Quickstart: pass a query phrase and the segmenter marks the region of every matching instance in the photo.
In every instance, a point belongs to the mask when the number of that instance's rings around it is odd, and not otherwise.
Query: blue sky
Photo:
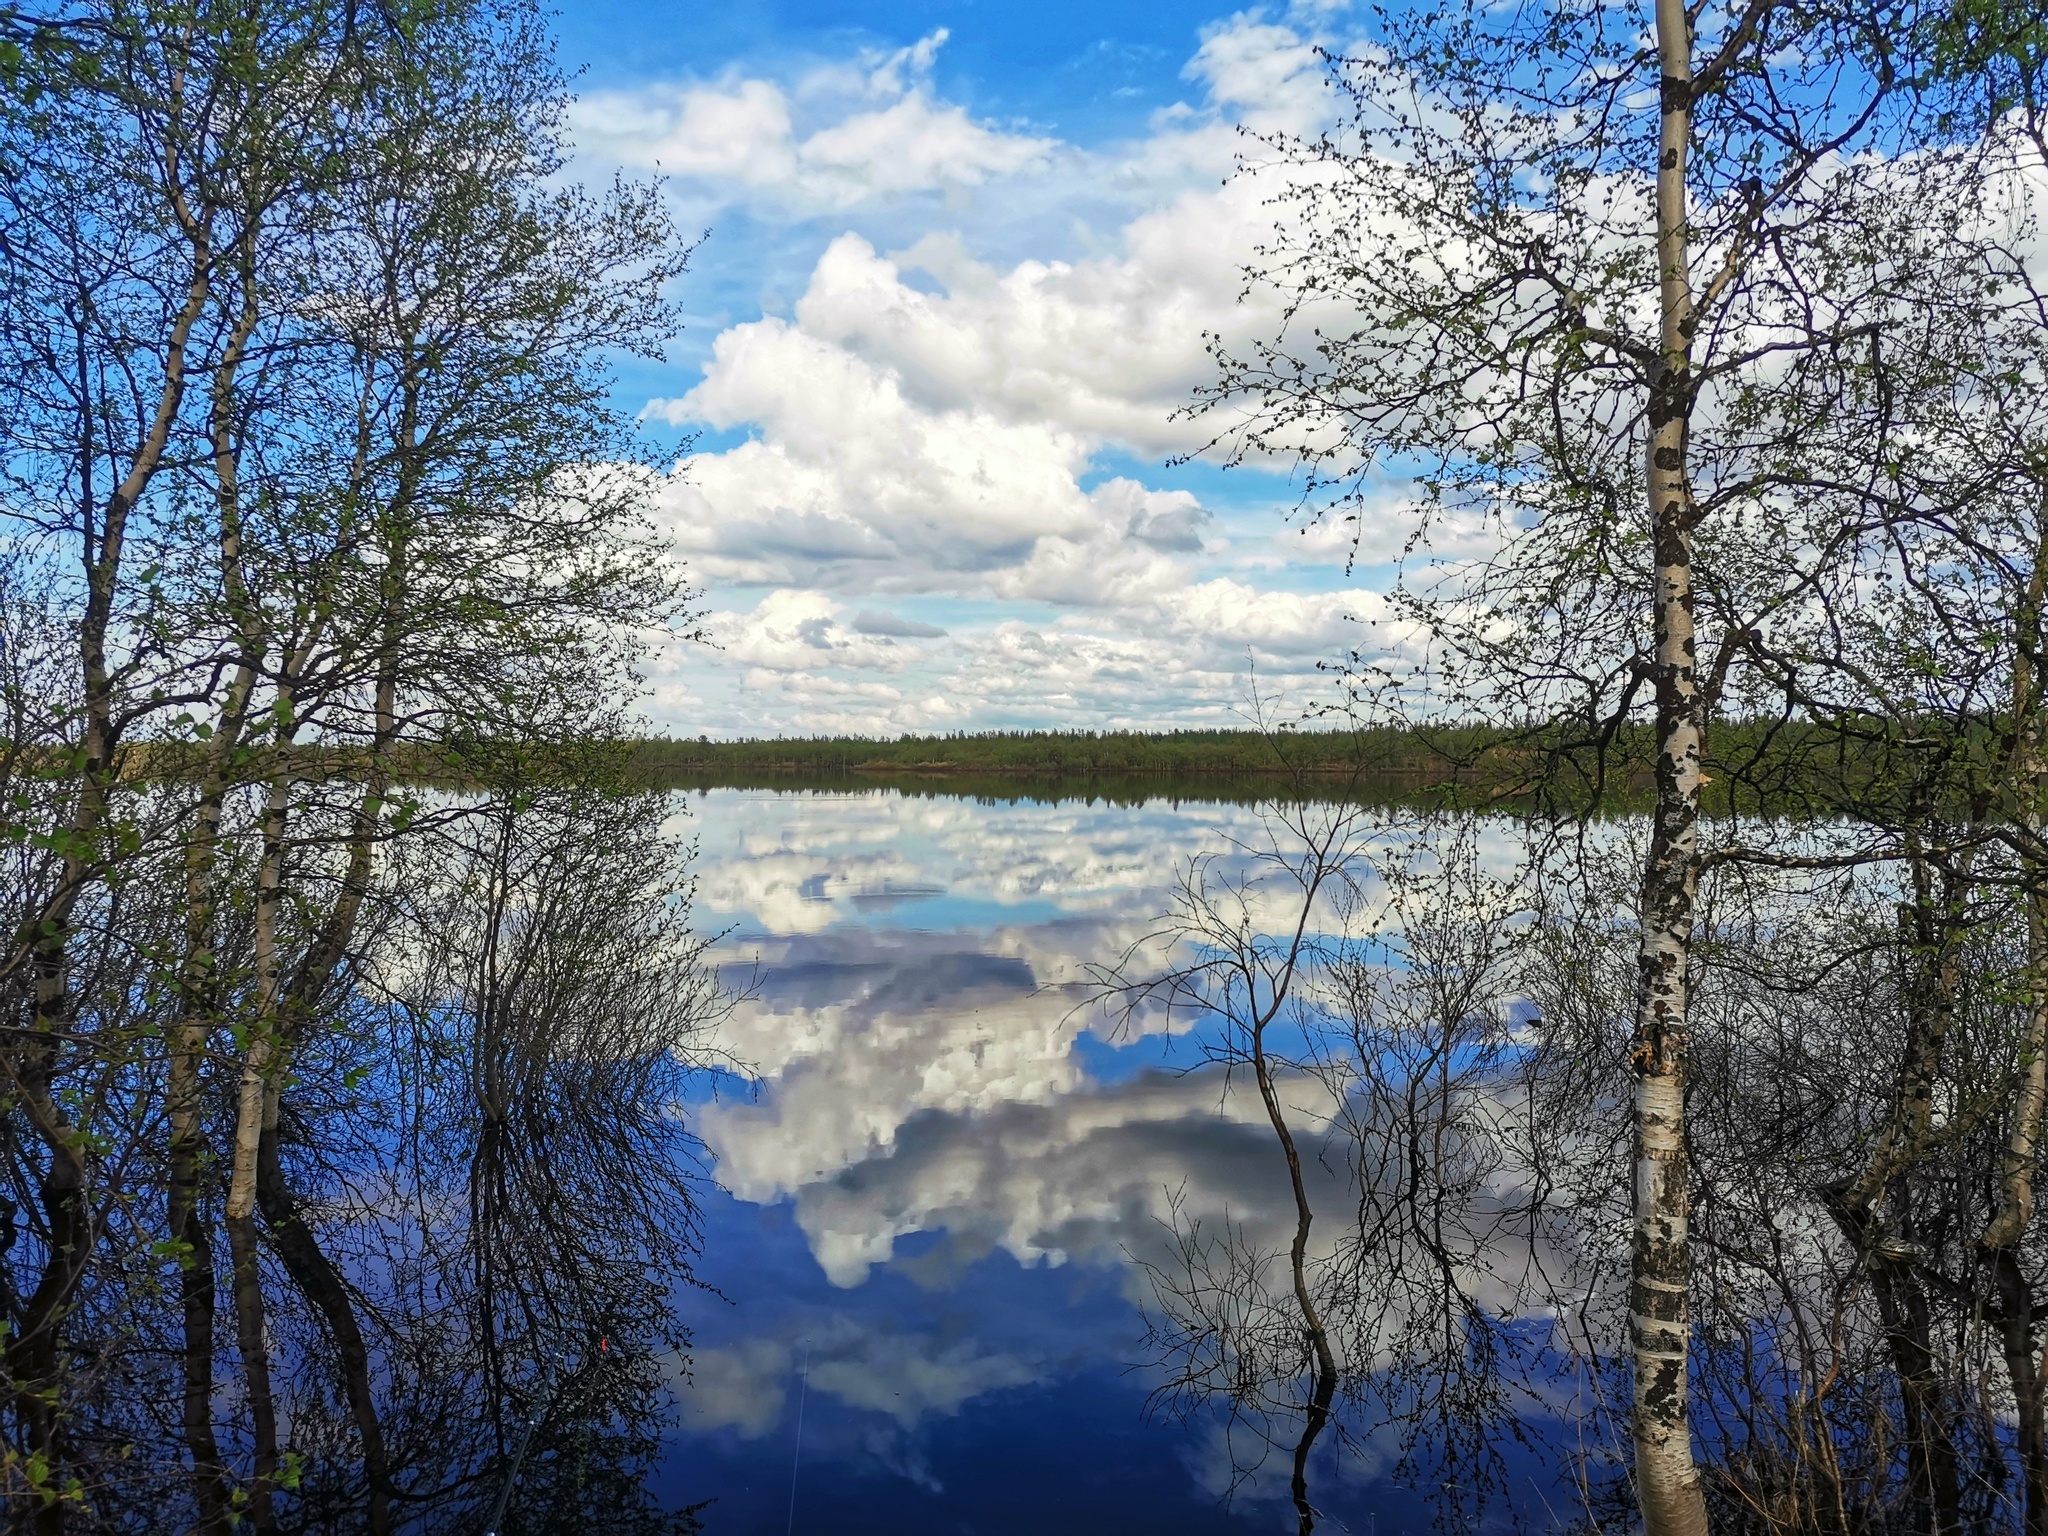
[[[676,734],[736,735],[1235,724],[1253,687],[1306,704],[1325,683],[1315,665],[1369,639],[1400,519],[1373,520],[1359,572],[1344,574],[1345,533],[1289,526],[1296,497],[1282,469],[1225,472],[1198,454],[1214,427],[1177,414],[1211,373],[1202,333],[1247,338],[1272,328],[1271,298],[1240,299],[1242,266],[1269,225],[1273,171],[1239,173],[1243,129],[1313,131],[1331,108],[1313,46],[1345,40],[1346,14],[1326,6],[1240,11],[1133,4],[749,4],[677,10],[608,2],[571,4],[558,19],[564,63],[581,72],[570,124],[582,175],[661,174],[686,228],[708,231],[679,295],[689,327],[666,361],[623,369],[621,395],[679,462],[660,490],[659,521],[706,595],[719,648],[667,652],[653,672],[649,714]]]

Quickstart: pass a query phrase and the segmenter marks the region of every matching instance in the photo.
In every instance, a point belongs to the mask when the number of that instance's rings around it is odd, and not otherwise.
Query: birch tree
[[[1305,469],[1309,516],[1405,518],[1410,550],[1395,604],[1427,646],[1384,679],[1434,714],[1555,723],[1550,745],[1585,751],[1594,783],[1639,735],[1655,800],[1641,880],[1631,1043],[1635,1109],[1630,1323],[1635,1481],[1645,1527],[1654,1534],[1704,1531],[1708,1519],[1688,1423],[1690,1181],[1685,1114],[1693,936],[1702,870],[1715,858],[1766,857],[1732,829],[1703,844],[1701,788],[1710,726],[1777,613],[1804,603],[1858,526],[1859,490],[1804,453],[1805,441],[1851,430],[1829,411],[1845,380],[1950,250],[1942,237],[1967,215],[1958,166],[1924,153],[1904,177],[1895,157],[1924,149],[1903,11],[1776,4],[1656,4],[1617,10],[1556,4],[1502,14],[1473,6],[1375,16],[1367,46],[1332,63],[1343,123],[1319,138],[1269,140],[1262,175],[1284,175],[1276,233],[1249,274],[1282,297],[1284,325],[1247,352],[1215,348],[1221,376],[1205,406],[1229,423],[1215,445],[1236,461],[1289,458]],[[1476,559],[1432,560],[1431,541],[1450,525],[1490,546]],[[1883,436],[1861,444],[1868,480],[1889,451]],[[1389,480],[1412,475],[1418,493],[1402,505]]]
[[[310,190],[333,119],[333,82],[346,63],[342,12],[314,6],[174,17],[110,8],[63,18],[83,41],[57,58],[33,91],[7,104],[4,187],[8,283],[10,543],[39,567],[77,656],[76,713],[66,729],[65,807],[58,825],[37,833],[65,851],[54,881],[22,904],[8,977],[35,998],[29,1025],[8,1035],[9,1096],[42,1128],[46,1264],[26,1311],[11,1318],[6,1367],[32,1459],[58,1460],[54,1408],[64,1400],[60,1341],[94,1255],[99,1193],[112,1187],[95,1164],[101,1134],[74,1121],[55,1085],[74,1071],[106,1072],[106,1039],[68,1063],[58,1040],[75,1040],[71,949],[82,915],[105,932],[128,865],[170,826],[137,812],[162,805],[123,786],[130,743],[204,697],[207,641],[165,623],[165,566],[183,565],[179,497],[220,405],[252,342],[251,277],[274,215]],[[229,549],[235,540],[233,486],[222,480],[220,508]],[[39,1511],[41,1524],[62,1523],[61,1499]]]
[[[428,814],[398,780],[426,761],[488,783],[498,742],[554,743],[566,775],[618,727],[647,638],[687,615],[687,587],[651,540],[642,511],[654,475],[609,396],[608,353],[658,348],[673,326],[667,288],[686,258],[653,188],[622,184],[592,195],[563,182],[562,79],[530,9],[422,2],[359,15],[353,6],[86,7],[39,88],[0,101],[0,259],[8,264],[5,552],[34,597],[6,610],[41,633],[7,659],[40,666],[67,647],[78,664],[7,750],[29,753],[38,793],[14,798],[11,831],[32,857],[9,892],[4,1112],[42,1151],[6,1143],[44,1193],[31,1243],[7,1246],[8,1498],[44,1529],[92,1523],[121,1477],[70,1432],[99,1411],[70,1343],[119,1298],[177,1333],[179,1428],[198,1529],[275,1528],[295,1457],[274,1354],[280,1317],[311,1317],[348,1410],[368,1529],[390,1530],[401,1477],[382,1424],[391,1372],[289,1154],[287,1086],[362,1007],[353,970],[380,930],[389,848],[478,811],[449,803]],[[133,1223],[153,1182],[164,1198],[155,1259],[139,1259]],[[164,861],[176,866],[180,933],[161,928]],[[225,1279],[235,1367],[217,1354],[215,1310]],[[171,1326],[139,1278],[154,1270],[179,1298]],[[162,1134],[160,1175],[143,1149]]]

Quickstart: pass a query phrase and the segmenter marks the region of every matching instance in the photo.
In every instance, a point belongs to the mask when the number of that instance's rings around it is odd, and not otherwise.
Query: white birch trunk
[[[1686,173],[1692,96],[1691,36],[1683,0],[1656,0],[1656,22],[1661,74],[1661,125],[1656,192],[1661,357],[1649,399],[1646,477],[1654,552],[1654,669],[1657,745],[1655,814],[1642,894],[1639,979],[1632,1060],[1637,1077],[1630,1342],[1633,1355],[1635,1475],[1646,1536],[1702,1536],[1708,1528],[1701,1478],[1692,1453],[1688,1409],[1689,1284],[1688,1173],[1683,1129],[1689,968],[1698,876],[1697,828],[1702,721],[1695,665],[1691,538],[1693,514],[1687,458],[1694,306],[1689,267]]]
[[[285,809],[289,791],[286,769],[280,764],[272,781],[264,823],[264,849],[258,875],[254,939],[255,1003],[241,1076],[226,1216],[229,1222],[246,1222],[253,1216],[256,1200],[257,1157],[276,1044],[280,960],[277,947],[276,914],[281,891]]]

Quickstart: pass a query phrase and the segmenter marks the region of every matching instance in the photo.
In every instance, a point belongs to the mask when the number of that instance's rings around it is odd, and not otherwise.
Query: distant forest
[[[893,789],[906,793],[969,793],[1016,799],[1080,794],[1136,803],[1155,796],[1254,801],[1295,783],[1313,798],[1586,808],[1641,809],[1653,789],[1656,738],[1646,723],[1556,720],[1518,725],[1384,725],[1355,729],[992,732],[886,738],[828,737],[736,740],[645,738],[619,743],[629,781],[667,788]],[[1803,817],[1839,815],[1843,803],[1897,790],[1913,769],[1913,738],[1879,726],[1832,730],[1811,722],[1759,719],[1720,721],[1703,749],[1703,803],[1718,813]],[[1959,757],[1975,761],[1994,746],[1967,731],[1957,743]]]
[[[1069,731],[993,732],[895,738],[830,737],[728,741],[651,739],[634,744],[634,769],[649,778],[769,779],[907,775],[1076,777],[1189,776],[1236,778],[1399,776],[1434,782],[1464,777],[1505,740],[1505,732],[1477,726],[1450,726],[1437,731],[1386,727],[1363,730],[1183,730],[1160,733]]]

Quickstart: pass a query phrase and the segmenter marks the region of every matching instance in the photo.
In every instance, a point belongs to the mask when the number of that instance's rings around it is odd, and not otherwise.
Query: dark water
[[[1226,804],[995,803],[877,793],[828,796],[717,789],[689,799],[701,850],[698,911],[705,926],[731,929],[719,949],[728,974],[757,988],[719,1042],[732,1070],[706,1085],[693,1112],[713,1159],[700,1292],[683,1302],[698,1343],[659,1491],[702,1510],[711,1532],[1210,1532],[1293,1529],[1284,1450],[1266,1456],[1216,1418],[1149,1415],[1143,1272],[1132,1261],[1158,1248],[1168,1210],[1236,1222],[1277,1245],[1290,1217],[1281,1155],[1249,1089],[1230,1088],[1184,1036],[1122,1033],[1086,1006],[1085,967],[1112,959],[1154,924],[1179,866],[1255,830],[1252,808]],[[1427,1530],[1431,1506],[1395,1480],[1369,1442],[1319,1450],[1314,1473],[1326,1531]]]

